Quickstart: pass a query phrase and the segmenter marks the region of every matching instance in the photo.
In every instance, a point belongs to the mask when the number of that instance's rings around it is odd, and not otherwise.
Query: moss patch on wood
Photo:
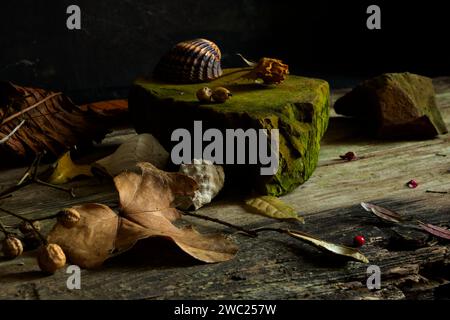
[[[278,196],[285,194],[306,181],[312,174],[317,164],[320,147],[320,141],[326,130],[328,124],[330,97],[329,86],[326,81],[290,75],[284,83],[276,86],[269,86],[257,84],[241,78],[249,69],[243,69],[225,69],[223,77],[206,84],[192,84],[184,85],[163,83],[152,79],[137,79],[130,93],[129,106],[135,127],[138,132],[148,132],[154,134],[167,149],[171,150],[175,143],[171,142],[171,133],[178,128],[185,128],[192,131],[194,120],[203,120],[203,129],[216,128],[220,130],[241,128],[245,130],[249,128],[262,129],[280,129],[279,166],[278,172],[273,176],[260,176],[259,166],[245,165],[225,165],[226,181],[249,184],[261,193]],[[228,88],[233,94],[232,98],[221,104],[204,104],[197,101],[195,92],[204,86],[213,87],[222,86]]]

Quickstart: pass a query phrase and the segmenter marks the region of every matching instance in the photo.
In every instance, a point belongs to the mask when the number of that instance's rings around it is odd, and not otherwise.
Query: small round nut
[[[232,93],[227,89],[223,87],[218,87],[214,89],[212,93],[212,98],[215,102],[222,103],[229,99],[232,95]]]
[[[213,92],[210,88],[206,87],[203,87],[196,92],[197,99],[201,102],[208,103],[206,102],[211,102],[211,99]]]
[[[41,246],[38,252],[38,256],[37,256],[39,268],[43,271],[49,273],[55,273],[59,269],[64,267],[66,263],[66,257],[62,249],[59,245],[55,244],[46,244],[48,245]]]
[[[21,241],[17,238],[13,236],[9,235],[3,240],[2,245],[2,250],[5,257],[11,259],[15,258],[19,256],[23,253],[23,245]]]
[[[35,229],[40,232],[41,226],[39,221],[33,221],[32,224],[26,221],[22,221],[19,226],[19,229],[20,231],[23,235],[32,234],[35,232]],[[34,229],[33,227],[34,225]]]
[[[66,209],[59,214],[57,219],[60,224],[67,228],[72,228],[79,222],[81,217],[79,212],[75,210],[71,209]]]

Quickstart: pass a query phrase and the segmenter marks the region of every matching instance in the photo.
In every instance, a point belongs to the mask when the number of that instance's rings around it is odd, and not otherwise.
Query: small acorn
[[[211,98],[213,93],[211,89],[207,87],[203,87],[196,92],[197,99],[201,102],[202,102],[206,103],[211,102]]]
[[[19,229],[22,234],[25,235],[32,233],[34,233],[35,230],[40,231],[41,227],[41,226],[39,221],[33,221],[32,224],[26,221],[22,221],[20,225],[19,224]],[[34,225],[34,229],[33,227]]]
[[[232,95],[232,93],[227,89],[223,87],[216,87],[212,92],[212,98],[215,102],[222,103],[229,99]]]
[[[2,250],[5,257],[8,258],[13,259],[19,256],[23,253],[23,245],[21,241],[17,238],[13,236],[9,235],[3,240],[2,245]]]
[[[38,260],[38,264],[41,270],[47,273],[55,273],[59,269],[64,267],[66,263],[66,257],[62,249],[59,245],[55,244],[48,244],[43,246],[39,249],[37,258]]]

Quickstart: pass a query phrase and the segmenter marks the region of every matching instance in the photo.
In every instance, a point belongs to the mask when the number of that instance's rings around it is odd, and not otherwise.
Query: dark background
[[[160,56],[174,44],[180,41],[198,37],[208,38],[216,42],[223,51],[223,66],[235,66],[238,61],[234,53],[240,52],[252,60],[264,56],[279,57],[290,65],[291,73],[326,78],[335,87],[349,86],[362,79],[384,72],[410,71],[430,76],[450,75],[450,11],[444,6],[445,1],[430,0],[425,2],[397,1],[336,1],[318,0],[314,1],[256,0],[112,0],[104,1],[82,0],[16,0],[0,2],[0,80],[8,80],[23,85],[29,85],[64,91],[79,102],[126,96],[129,86],[135,77],[150,73]],[[382,30],[371,31],[366,28],[366,9],[371,4],[378,4],[382,11]],[[69,31],[66,27],[66,7],[74,3],[81,7],[82,30]]]

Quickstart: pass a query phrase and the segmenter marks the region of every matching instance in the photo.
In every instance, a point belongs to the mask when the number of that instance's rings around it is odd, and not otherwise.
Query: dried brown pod
[[[19,226],[19,231],[24,235],[31,234],[29,233],[34,233],[36,229],[36,231],[40,231],[41,229],[41,225],[39,221],[33,221],[32,224],[26,221],[22,221]]]
[[[250,62],[244,59],[250,66],[255,67],[249,73],[243,76],[243,78],[254,80],[260,79],[263,80],[264,84],[279,84],[283,82],[286,78],[289,73],[289,69],[288,65],[283,63],[281,60],[272,58],[264,58],[266,57],[260,59],[258,63]]]
[[[232,95],[232,93],[227,89],[223,87],[216,87],[218,88],[214,88],[212,92],[212,98],[215,102],[222,103],[229,99]]]
[[[66,209],[59,214],[57,219],[59,223],[63,226],[67,228],[73,228],[79,222],[81,217],[78,211],[74,210],[71,208],[67,209]]]
[[[2,250],[5,257],[11,259],[15,258],[19,256],[23,253],[23,246],[21,240],[13,236],[9,235],[3,240],[2,245]]]
[[[43,246],[39,249],[37,258],[38,260],[38,264],[41,270],[48,273],[55,273],[59,269],[64,267],[66,263],[66,257],[62,249],[59,245],[55,244],[48,244]]]
[[[219,47],[212,41],[205,39],[193,39],[195,40],[184,41],[177,44],[168,52],[164,55],[156,66],[153,74],[155,78],[166,81],[176,83],[197,83],[210,81],[218,78],[222,75],[221,60],[221,53]]]

